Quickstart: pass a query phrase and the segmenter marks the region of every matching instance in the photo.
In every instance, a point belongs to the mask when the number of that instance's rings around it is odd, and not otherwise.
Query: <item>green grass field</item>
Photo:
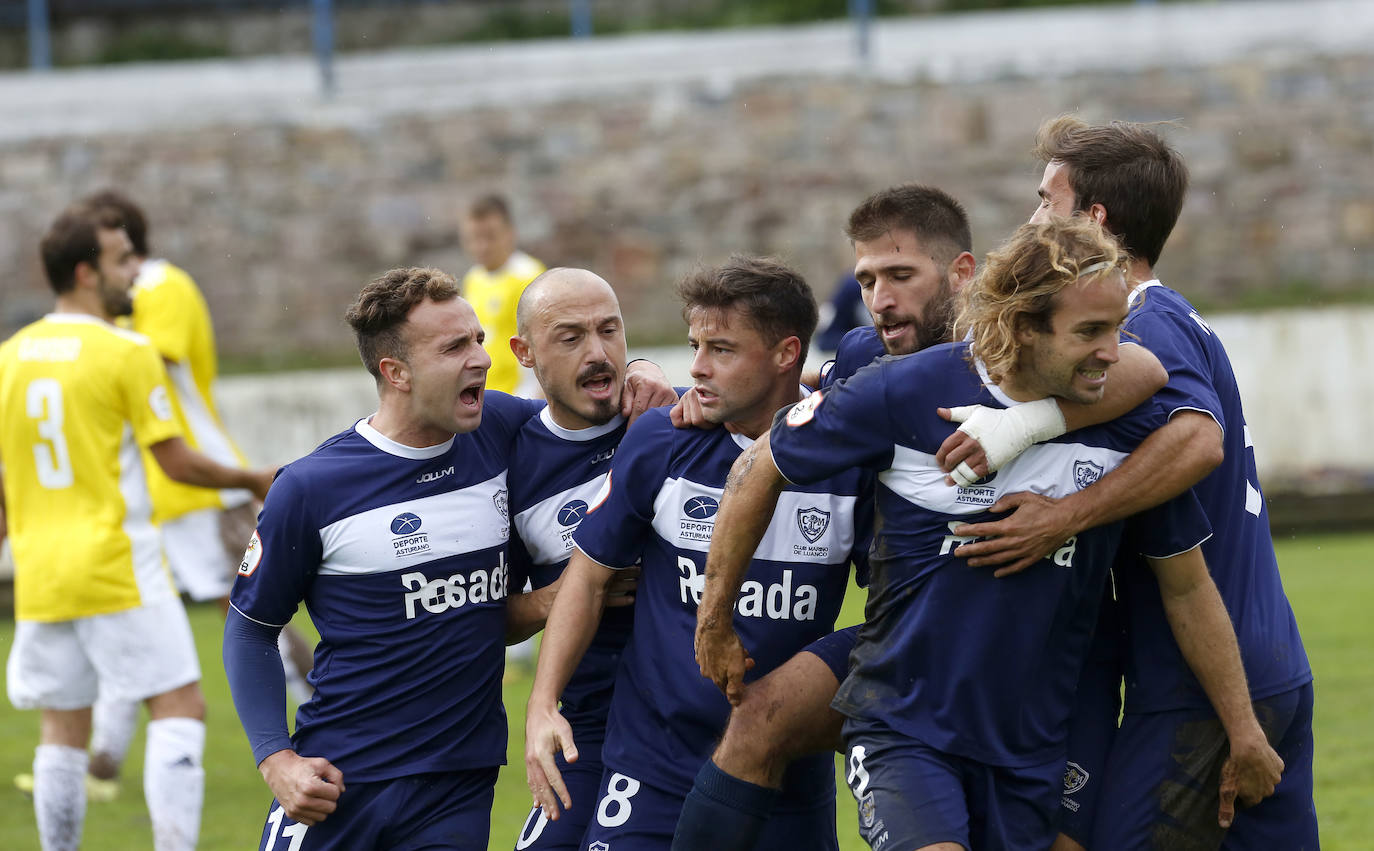
[[[1374,725],[1369,724],[1369,707],[1374,704],[1374,673],[1368,665],[1374,634],[1374,534],[1300,537],[1277,543],[1285,584],[1295,610],[1316,675],[1316,796],[1325,847],[1330,851],[1355,851],[1369,847],[1368,814],[1374,796]],[[200,649],[209,711],[206,761],[206,798],[200,848],[208,850],[256,848],[269,797],[252,764],[249,748],[235,718],[219,660],[220,617],[212,606],[196,606],[190,612]],[[0,848],[16,851],[38,848],[31,803],[10,785],[9,777],[29,770],[38,727],[37,713],[17,713],[5,702],[0,708]],[[84,848],[100,851],[151,847],[151,837],[141,792],[142,735],[132,746],[121,798],[113,804],[93,804],[88,809]],[[529,687],[529,679],[516,679],[505,688],[512,732],[509,766],[501,772],[494,811],[491,849],[509,850],[529,808],[521,757],[524,700]],[[841,784],[838,811],[842,849],[865,848],[857,835],[855,807]],[[848,622],[858,620],[863,595],[851,592],[844,611]],[[13,621],[0,622],[0,644],[7,655],[13,633]]]

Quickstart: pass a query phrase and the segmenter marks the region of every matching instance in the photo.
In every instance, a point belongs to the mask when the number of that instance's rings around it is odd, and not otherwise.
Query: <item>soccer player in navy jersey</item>
[[[543,404],[484,391],[489,358],[482,347],[484,333],[452,277],[436,269],[394,269],[367,285],[347,313],[364,364],[378,384],[379,410],[281,470],[269,493],[231,594],[223,654],[233,698],[261,773],[274,796],[261,839],[264,850],[288,842],[296,849],[356,849],[406,847],[486,848],[495,779],[506,749],[506,724],[500,696],[506,637],[530,628],[507,614],[508,468],[516,432]],[[295,734],[287,736],[283,673],[275,637],[303,600],[321,637],[311,675],[315,696],[298,711]]]
[[[801,755],[840,750],[843,716],[829,706],[846,672],[857,629],[851,626],[821,640],[730,699],[737,704],[721,742],[699,773],[683,810],[673,847],[688,851],[709,842],[721,851],[751,850],[766,821],[788,763]],[[907,183],[877,192],[854,209],[845,228],[855,251],[857,280],[875,324],[850,331],[843,339],[834,359],[823,370],[821,387],[845,379],[883,354],[904,355],[950,340],[956,294],[973,278],[975,263],[967,215],[957,200],[935,187]],[[1105,401],[1089,406],[1056,399],[1033,403],[1022,409],[1041,409],[1040,419],[1059,423],[1046,437],[1066,428],[1100,423],[1130,410],[1163,385],[1167,377],[1153,356],[1139,347],[1126,347]]]
[[[1057,848],[1140,848],[1185,841],[1195,848],[1317,848],[1318,832],[1312,793],[1312,675],[1292,611],[1282,589],[1248,429],[1233,371],[1219,338],[1183,296],[1160,283],[1153,270],[1181,210],[1189,173],[1180,155],[1149,127],[1119,122],[1094,127],[1070,116],[1047,121],[1038,134],[1037,155],[1046,163],[1033,221],[1075,213],[1097,220],[1131,251],[1132,311],[1125,326],[1169,368],[1170,384],[1157,396],[1170,420],[1117,470],[1087,489],[1059,500],[1024,493],[1003,501],[998,510],[1015,510],[1003,520],[958,531],[987,538],[960,548],[973,566],[1000,565],[999,574],[1017,571],[1075,532],[1134,514],[1192,487],[1216,534],[1202,549],[1239,641],[1249,693],[1267,738],[1283,760],[1283,780],[1274,791],[1266,781],[1267,747],[1244,738],[1208,699],[1166,630],[1161,597],[1130,560],[1116,568],[1125,622],[1125,706],[1119,731],[1112,711],[1091,722],[1116,734],[1105,759],[1099,755],[1074,796],[1066,785],[1065,804],[1079,807]],[[1099,678],[1111,694],[1119,689],[1120,672]],[[1248,808],[1233,812],[1235,798]]]
[[[541,274],[523,291],[517,309],[517,335],[510,341],[518,363],[532,371],[549,405],[518,432],[509,478],[512,531],[510,570],[512,584],[521,588],[528,577],[534,590],[510,599],[513,616],[520,606],[534,606],[533,612],[514,617],[532,629],[541,628],[573,548],[573,535],[600,489],[628,424],[620,409],[626,362],[625,326],[614,290],[604,279],[584,269],[555,268]],[[619,573],[608,591],[606,612],[586,654],[562,693],[561,710],[580,749],[575,763],[559,762],[559,769],[571,798],[585,804],[551,819],[536,805],[519,832],[516,849],[576,849],[592,812],[602,776],[601,751],[616,669],[631,628],[633,569]]]
[[[1010,407],[1051,394],[1089,405],[1103,396],[1108,368],[1118,360],[1117,331],[1126,314],[1124,259],[1113,240],[1089,221],[1025,225],[985,266],[967,292],[960,323],[972,331],[971,341],[881,362],[791,408],[738,460],[731,474],[708,563],[698,648],[733,655],[719,684],[727,690],[749,662],[730,625],[719,626],[741,569],[763,532],[760,523],[782,486],[858,466],[879,471],[870,596],[851,666],[833,706],[846,716],[847,778],[859,805],[861,830],[873,849],[1046,848],[1053,839],[1069,710],[1120,527],[1094,529],[1066,542],[1013,586],[964,565],[952,553],[962,539],[952,531],[963,519],[980,517],[1004,493],[1029,488],[1058,495],[1083,487],[1114,466],[1159,424],[1150,404],[1104,426],[1088,428],[1031,448],[990,479],[960,489],[947,486],[934,454],[952,427],[933,410],[937,400]],[[1150,535],[1131,544],[1150,558],[1164,585],[1205,570],[1196,547],[1209,533],[1196,503],[1184,500],[1162,508]],[[1224,644],[1216,627],[1221,601],[1202,592],[1169,609],[1188,625],[1186,653],[1195,664]],[[1202,667],[1210,689],[1241,666],[1233,644]],[[1196,619],[1198,609],[1213,613],[1210,621]]]
[[[817,312],[812,293],[798,274],[772,261],[738,257],[723,266],[693,274],[678,287],[695,354],[691,371],[694,388],[713,430],[673,428],[667,409],[649,412],[625,434],[605,484],[574,536],[576,545],[547,625],[527,713],[526,762],[531,792],[551,817],[561,806],[592,810],[582,847],[659,850],[669,846],[682,802],[726,721],[730,705],[713,685],[698,676],[691,638],[715,512],[730,466],[743,448],[766,430],[775,410],[794,403],[803,395],[798,380]],[[853,558],[862,561],[864,530],[871,525],[860,496],[872,487],[865,473],[850,470],[784,494],[767,540],[750,563],[733,620],[758,650],[755,674],[761,676],[834,627]],[[557,710],[557,701],[599,625],[605,590],[617,571],[642,563],[631,635],[619,665],[602,757],[606,767],[598,800],[570,797],[554,757],[560,753],[571,763],[580,754],[573,727]],[[833,761],[828,753],[796,762],[785,780],[764,848],[835,848]]]

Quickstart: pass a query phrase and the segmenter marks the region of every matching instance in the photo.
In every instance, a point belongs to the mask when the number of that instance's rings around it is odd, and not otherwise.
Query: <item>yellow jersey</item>
[[[246,467],[245,459],[226,431],[213,398],[213,385],[217,375],[217,358],[213,328],[207,305],[192,278],[183,270],[164,260],[148,260],[143,263],[133,289],[132,329],[148,338],[164,359],[173,392],[176,415],[187,443],[221,464],[233,467]],[[144,459],[157,522],[162,523],[201,509],[234,507],[248,503],[253,497],[247,490],[216,490],[182,484],[169,479],[146,451]]]
[[[0,346],[0,456],[9,535],[15,568],[15,606],[17,620],[60,621],[125,610],[171,597],[176,593],[163,560],[159,531],[151,518],[151,505],[140,449],[180,435],[161,358],[145,338],[88,315],[52,314],[24,328]]]
[[[493,361],[486,380],[486,388],[509,393],[514,393],[521,380],[521,368],[510,348],[509,339],[516,334],[516,312],[519,298],[525,287],[546,268],[542,263],[521,251],[515,251],[501,268],[491,272],[480,264],[472,266],[462,281],[463,294],[473,308],[486,336],[484,346]]]

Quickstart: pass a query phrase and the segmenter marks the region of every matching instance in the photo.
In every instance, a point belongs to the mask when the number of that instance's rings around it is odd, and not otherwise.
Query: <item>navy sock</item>
[[[738,779],[722,771],[708,759],[696,777],[691,791],[685,800],[674,837],[671,851],[753,851],[780,791]]]

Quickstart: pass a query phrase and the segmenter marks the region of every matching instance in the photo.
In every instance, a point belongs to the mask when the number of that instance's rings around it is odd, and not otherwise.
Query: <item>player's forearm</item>
[[[1220,428],[1210,416],[1194,412],[1181,412],[1152,434],[1113,471],[1089,487],[1066,497],[1060,502],[1061,509],[1069,514],[1071,528],[1080,531],[1120,520],[1160,504],[1182,493],[1202,479],[1221,463],[1223,455]]]
[[[285,677],[277,644],[280,629],[252,621],[231,607],[226,615],[222,654],[223,662],[235,708],[252,748],[256,765],[272,754],[293,747],[287,730]]]
[[[507,599],[506,638],[507,644],[516,644],[534,635],[544,628],[560,583],[561,579],[551,585],[525,592],[510,594]]]
[[[220,489],[247,489],[257,492],[260,488],[261,472],[223,465],[191,447],[178,437],[151,446],[154,456],[164,473],[170,478],[181,483],[200,487]]]
[[[548,614],[529,702],[530,706],[548,709],[556,708],[559,696],[588,648],[600,622],[610,571],[592,561],[579,551],[575,551],[561,579],[561,584]]]
[[[1230,738],[1234,741],[1242,737],[1263,735],[1253,711],[1245,672],[1232,622],[1213,581],[1207,571],[1199,548],[1177,558],[1189,562],[1189,575],[1181,582],[1170,583],[1160,571],[1165,560],[1149,559],[1160,579],[1162,599],[1166,615],[1176,641],[1185,660],[1203,688]]]
[[[1056,399],[1069,431],[1108,422],[1121,416],[1139,406],[1167,384],[1168,373],[1156,356],[1143,346],[1132,344],[1119,347],[1119,362],[1111,366],[1103,397],[1097,403],[1088,405]]]
[[[722,500],[714,525],[711,544],[705,567],[705,585],[698,611],[699,626],[705,630],[718,629],[731,623],[733,607],[749,564],[770,523],[785,481],[773,462],[766,432],[737,458],[727,478]]]

